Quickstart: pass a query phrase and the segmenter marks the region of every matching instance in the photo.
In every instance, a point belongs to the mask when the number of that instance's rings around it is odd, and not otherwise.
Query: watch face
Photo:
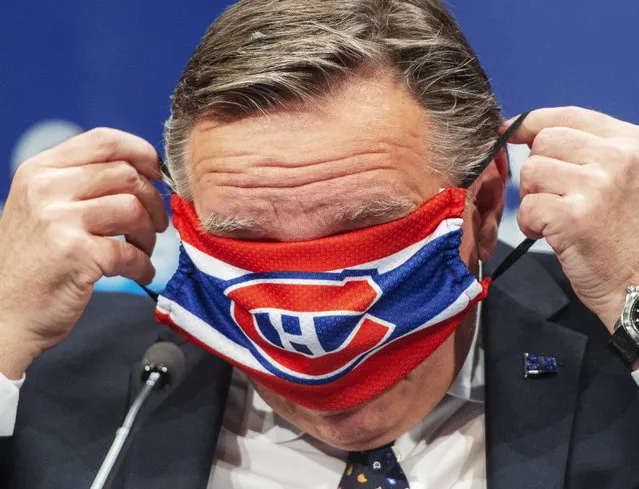
[[[630,318],[630,322],[635,329],[639,329],[639,299],[636,299],[632,305],[629,318]]]

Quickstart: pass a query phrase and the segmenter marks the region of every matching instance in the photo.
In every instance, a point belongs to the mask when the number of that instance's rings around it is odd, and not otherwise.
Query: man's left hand
[[[528,144],[531,148],[531,155],[522,167],[520,192],[522,200],[518,215],[519,226],[526,236],[533,239],[545,238],[555,252],[575,292],[582,302],[597,315],[611,332],[623,308],[627,285],[639,285],[639,126],[618,120],[603,114],[581,108],[567,107],[542,109],[531,112],[511,142],[517,144]]]

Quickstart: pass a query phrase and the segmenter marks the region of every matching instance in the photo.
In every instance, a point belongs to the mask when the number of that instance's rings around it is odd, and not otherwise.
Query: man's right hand
[[[68,335],[84,310],[93,291],[94,283],[103,276],[124,276],[145,285],[151,281],[155,272],[150,260],[157,233],[167,229],[168,219],[161,196],[149,181],[160,177],[158,157],[153,147],[141,138],[116,130],[99,128],[75,137],[24,162],[16,172],[0,221],[0,371],[9,378],[19,379],[34,358],[61,341]],[[108,237],[126,235],[126,242]]]

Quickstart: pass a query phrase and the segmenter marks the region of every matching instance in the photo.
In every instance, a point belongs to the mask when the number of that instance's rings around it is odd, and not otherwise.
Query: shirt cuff
[[[631,373],[632,376],[635,382],[639,387],[639,369],[632,372]]]
[[[19,399],[19,391],[25,379],[25,374],[21,379],[16,381],[10,380],[0,372],[0,437],[12,436],[14,430]]]

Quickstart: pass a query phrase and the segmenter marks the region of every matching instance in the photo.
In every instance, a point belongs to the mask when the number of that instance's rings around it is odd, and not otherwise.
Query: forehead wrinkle
[[[230,188],[260,191],[297,190],[307,190],[312,187],[322,184],[334,184],[341,183],[345,180],[350,180],[355,177],[382,172],[393,172],[397,170],[393,167],[389,166],[377,166],[354,172],[342,172],[338,174],[318,177],[317,175],[311,175],[306,178],[299,181],[292,182],[287,179],[282,178],[268,182],[265,176],[260,179],[259,175],[236,178],[225,179],[223,174],[218,173],[214,184],[217,189]],[[200,181],[205,182],[210,179],[212,174],[208,174]]]
[[[196,185],[211,178],[229,186],[265,188],[289,188],[369,171],[382,170],[398,171],[396,160],[404,161],[403,155],[398,155],[393,147],[387,146],[374,149],[348,151],[339,155],[325,155],[312,158],[298,157],[277,157],[273,154],[263,154],[211,155],[194,163],[194,178]],[[270,181],[278,183],[268,185]]]
[[[247,134],[247,138],[239,138],[241,142],[215,137],[209,137],[200,145],[192,150],[189,159],[194,167],[202,167],[203,172],[220,170],[232,173],[240,172],[248,169],[270,168],[293,169],[334,164],[350,160],[358,161],[360,156],[364,160],[369,158],[380,159],[388,158],[394,160],[399,158],[428,163],[428,152],[424,142],[410,143],[388,135],[379,136],[372,138],[368,135],[361,137],[350,132],[349,135],[338,138],[331,136],[330,140],[331,144],[327,147],[326,138],[319,136],[311,143],[301,141],[299,136],[292,138],[290,134],[285,138],[286,144],[279,148],[273,136],[261,142],[252,134]],[[416,139],[412,135],[405,133],[403,135]],[[223,144],[232,145],[225,148]]]
[[[398,152],[412,153],[409,158],[416,158],[423,163],[428,152],[428,139],[418,127],[407,126],[403,120],[384,120],[384,126],[373,129],[369,118],[365,124],[351,122],[343,127],[344,131],[336,131],[335,127],[340,126],[338,114],[315,122],[316,127],[310,127],[298,118],[299,114],[293,113],[277,123],[265,124],[264,118],[250,118],[231,124],[214,124],[202,122],[195,126],[190,138],[190,160],[195,168],[207,160],[215,160],[231,173],[249,166],[275,166],[299,168],[367,154],[393,156]],[[204,163],[205,169],[211,165]]]

